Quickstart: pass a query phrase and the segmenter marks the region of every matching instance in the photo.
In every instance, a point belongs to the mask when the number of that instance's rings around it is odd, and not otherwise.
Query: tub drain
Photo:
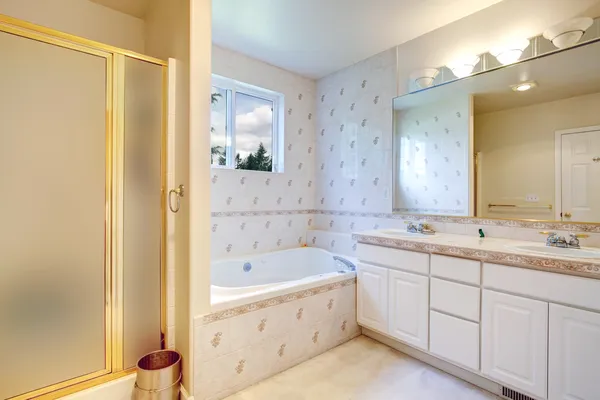
[[[244,272],[249,272],[252,268],[252,264],[250,262],[246,262],[245,264],[244,262],[243,268]]]

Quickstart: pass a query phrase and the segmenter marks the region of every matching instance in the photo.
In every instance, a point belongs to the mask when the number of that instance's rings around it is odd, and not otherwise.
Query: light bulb
[[[528,47],[530,43],[528,39],[525,39],[513,42],[512,42],[505,45],[496,47],[491,49],[490,52],[502,65],[506,65],[511,64],[519,60],[524,50]]]
[[[572,46],[578,43],[587,29],[591,27],[593,23],[593,19],[588,17],[583,17],[579,18],[574,18],[570,20],[564,21],[547,29],[547,30],[543,32],[543,37],[552,42],[557,48],[562,49]]]
[[[472,74],[473,70],[481,58],[478,56],[471,56],[469,57],[461,58],[446,65],[453,73],[457,78],[462,78]]]
[[[523,92],[531,89],[537,86],[537,83],[533,81],[529,81],[531,82],[524,82],[511,86],[512,90],[518,92]]]
[[[413,72],[410,76],[410,79],[415,82],[415,83],[420,89],[424,89],[432,86],[436,77],[439,73],[439,70],[435,68],[427,68]]]

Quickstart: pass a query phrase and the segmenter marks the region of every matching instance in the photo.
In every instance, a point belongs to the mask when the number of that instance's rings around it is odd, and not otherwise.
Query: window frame
[[[227,92],[226,105],[226,151],[226,165],[215,165],[211,164],[211,168],[235,169],[236,145],[236,93],[240,93],[272,102],[272,115],[273,119],[272,126],[272,147],[271,151],[272,163],[272,171],[255,171],[255,172],[278,173],[284,172],[284,94],[267,89],[242,82],[212,73],[211,87],[217,87]]]

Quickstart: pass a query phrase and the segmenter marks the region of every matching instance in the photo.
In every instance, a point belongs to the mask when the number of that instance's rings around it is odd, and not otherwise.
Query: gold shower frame
[[[10,400],[43,399],[55,399],[135,373],[135,368],[124,369],[123,350],[123,277],[122,238],[123,215],[121,207],[114,207],[114,204],[121,204],[123,197],[123,166],[124,110],[119,105],[124,104],[124,70],[125,56],[161,66],[162,74],[161,177],[161,293],[160,297],[161,343],[163,349],[168,342],[166,324],[166,202],[165,196],[167,164],[167,115],[168,63],[162,60],[48,28],[0,14],[0,32],[6,33],[76,51],[104,58],[106,62],[106,117],[105,250],[105,368],[101,370],[6,399]]]

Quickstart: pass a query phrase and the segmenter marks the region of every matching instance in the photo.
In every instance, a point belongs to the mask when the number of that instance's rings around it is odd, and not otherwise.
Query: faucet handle
[[[575,238],[579,239],[583,238],[587,238],[590,236],[587,234],[579,234],[569,233],[569,235],[571,238]]]

